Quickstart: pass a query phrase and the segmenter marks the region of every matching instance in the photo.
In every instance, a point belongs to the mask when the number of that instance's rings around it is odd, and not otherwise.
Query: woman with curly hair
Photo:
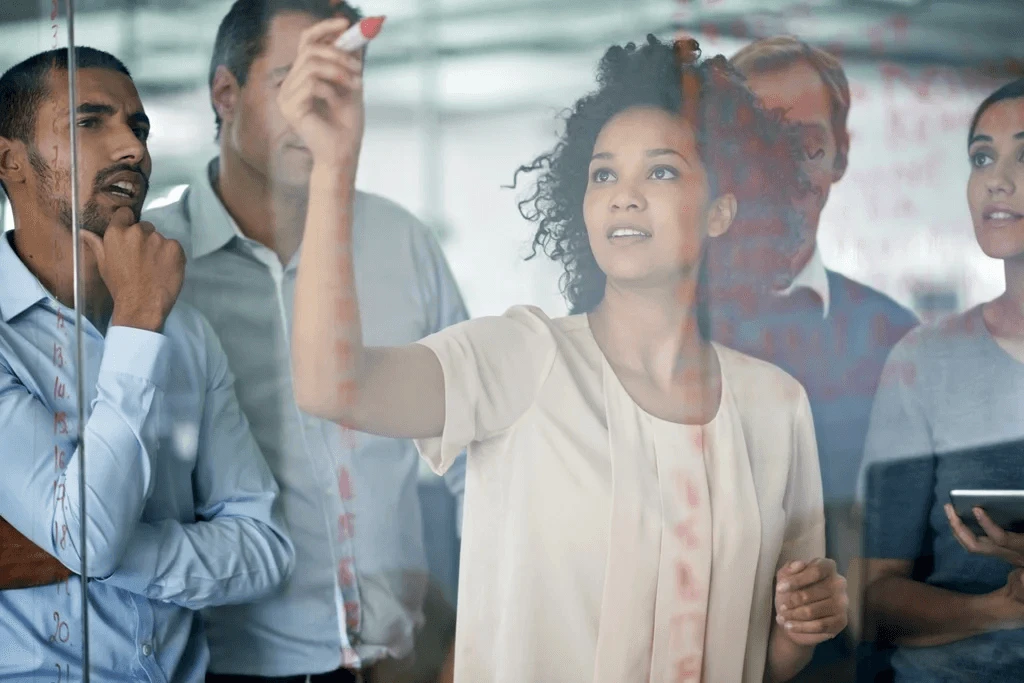
[[[821,486],[810,408],[803,388],[781,370],[708,341],[709,310],[729,293],[748,292],[747,256],[726,250],[708,262],[709,245],[731,228],[760,221],[759,235],[785,239],[791,204],[800,190],[793,139],[757,103],[722,56],[698,63],[695,40],[664,45],[651,36],[644,46],[611,47],[599,63],[599,89],[575,104],[556,149],[525,168],[542,172],[526,213],[540,223],[534,244],[565,264],[565,293],[576,314],[553,320],[532,306],[513,307],[503,316],[474,319],[406,347],[364,347],[355,302],[319,311],[320,291],[353,293],[350,203],[354,162],[349,161],[343,186],[319,180],[315,163],[311,185],[325,190],[311,200],[297,286],[293,353],[297,397],[303,409],[359,431],[416,439],[422,456],[440,473],[468,448],[467,477],[455,663],[457,682],[757,681],[790,679],[807,663],[815,645],[838,634],[846,624],[846,585],[824,553]],[[305,117],[293,114],[292,125],[302,133]]]

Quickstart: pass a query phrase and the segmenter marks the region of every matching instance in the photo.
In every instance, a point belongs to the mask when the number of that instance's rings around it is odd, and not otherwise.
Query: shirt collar
[[[821,298],[823,306],[823,318],[828,316],[830,305],[830,290],[827,272],[824,266],[819,249],[816,245],[810,259],[794,278],[789,287],[782,291],[780,295],[787,296],[799,288],[809,289]]]
[[[50,295],[22,261],[14,249],[12,242],[15,231],[10,231],[0,236],[0,274],[2,274],[2,285],[0,285],[0,312],[4,321],[8,322],[41,301],[51,299]]]
[[[219,171],[219,156],[209,162],[205,172],[200,174],[191,186],[188,201],[189,214],[192,218],[192,257],[197,258],[210,254],[226,246],[235,238],[257,252],[273,253],[269,249],[245,236],[222,202],[214,187],[214,181]],[[298,249],[287,267],[292,268],[296,267],[299,250]]]
[[[214,189],[213,180],[219,172],[219,158],[216,157],[209,162],[204,172],[200,173],[191,186],[187,202],[193,228],[191,257],[196,258],[210,254],[224,247],[235,237],[241,237],[241,233]]]

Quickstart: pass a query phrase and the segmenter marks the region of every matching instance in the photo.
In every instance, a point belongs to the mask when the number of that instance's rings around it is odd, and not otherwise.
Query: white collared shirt
[[[811,257],[805,265],[797,274],[787,288],[779,292],[780,296],[787,296],[793,293],[797,288],[808,288],[821,298],[823,305],[823,319],[828,316],[830,305],[830,290],[827,272],[824,266],[818,246],[816,245]]]
[[[242,235],[214,190],[215,161],[175,203],[145,214],[164,235],[179,240],[189,259],[180,297],[205,313],[222,343],[235,374],[238,399],[281,490],[282,509],[296,548],[295,571],[279,592],[256,603],[222,606],[204,613],[210,645],[210,672],[275,677],[367,666],[383,658],[402,659],[413,650],[414,633],[424,622],[422,606],[429,574],[418,493],[419,460],[412,442],[352,432],[299,411],[292,390],[290,339],[298,252],[286,265],[268,248]],[[356,193],[353,230],[354,273],[365,344],[379,346],[405,345],[468,317],[442,252],[428,228],[398,206],[378,196]],[[445,476],[461,510],[463,457],[451,476]]]
[[[420,341],[435,354],[444,374],[445,424],[440,437],[417,440],[420,454],[440,473],[468,446],[466,502],[455,650],[455,680],[473,683],[543,682],[596,683],[681,680],[680,671],[703,671],[702,681],[762,683],[770,635],[774,571],[790,560],[823,556],[825,544],[821,481],[811,409],[804,388],[779,368],[717,345],[722,397],[718,414],[704,426],[671,423],[646,413],[629,395],[597,345],[585,314],[551,320],[537,308],[516,306],[500,317],[477,318]]]

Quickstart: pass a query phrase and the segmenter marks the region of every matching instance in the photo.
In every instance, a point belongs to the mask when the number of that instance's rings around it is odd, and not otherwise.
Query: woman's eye
[[[819,148],[812,152],[807,152],[807,156],[809,160],[814,161],[821,159],[824,155],[824,149]]]
[[[595,170],[592,174],[592,180],[596,183],[603,183],[608,182],[614,178],[614,174],[608,169],[602,168]]]
[[[674,168],[667,166],[659,166],[651,171],[650,177],[657,180],[668,180],[678,178],[679,176],[678,172]]]
[[[93,118],[86,118],[78,120],[78,126],[85,128],[93,127],[97,124],[97,119]]]
[[[973,167],[980,168],[989,165],[991,162],[991,157],[987,153],[979,152],[971,155],[971,163]]]

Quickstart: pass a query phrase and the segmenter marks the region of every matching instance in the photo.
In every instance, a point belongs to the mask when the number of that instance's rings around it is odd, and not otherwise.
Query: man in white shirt
[[[782,109],[787,121],[800,129],[804,167],[811,184],[810,196],[800,203],[803,234],[798,246],[788,257],[786,272],[772,274],[775,282],[789,283],[775,292],[775,300],[750,328],[756,335],[737,334],[740,347],[767,358],[793,374],[808,389],[817,428],[826,507],[842,508],[851,505],[860,463],[869,413],[884,361],[893,345],[918,322],[913,314],[883,294],[825,267],[816,241],[819,218],[832,186],[844,176],[849,150],[849,135],[846,125],[850,104],[849,84],[836,57],[789,36],[756,41],[733,56],[730,62],[746,76],[748,85],[767,108]],[[847,545],[857,541],[830,529],[830,557],[845,559],[856,549]]]
[[[419,459],[411,442],[353,433],[299,411],[293,395],[289,344],[295,279],[307,205],[312,156],[284,121],[276,97],[296,57],[301,33],[321,20],[339,15],[356,22],[360,14],[343,3],[311,0],[237,0],[219,28],[210,70],[211,99],[217,119],[220,151],[177,202],[146,214],[159,231],[181,242],[188,259],[182,297],[206,314],[221,340],[235,376],[240,403],[281,489],[282,508],[296,547],[295,573],[280,592],[260,603],[207,611],[211,658],[209,682],[282,680],[347,681],[393,677],[382,670],[410,657],[424,631],[424,595],[430,593],[418,488]],[[355,205],[355,271],[367,343],[386,345],[409,343],[468,317],[440,248],[428,228],[401,207],[381,197],[360,192]],[[464,463],[446,478],[460,511]],[[451,635],[438,652],[417,652],[417,670],[443,658]]]
[[[849,84],[839,61],[832,55],[792,37],[782,36],[756,41],[739,51],[730,59],[766,108],[783,110],[785,119],[800,131],[804,169],[811,184],[811,193],[799,202],[802,235],[795,250],[784,255],[782,272],[767,274],[775,284],[784,283],[754,317],[735,322],[735,332],[722,342],[781,366],[804,385],[810,399],[817,437],[826,512],[827,556],[836,560],[843,575],[851,558],[857,554],[860,534],[852,514],[855,486],[863,452],[870,411],[885,361],[895,343],[917,324],[916,316],[885,295],[824,266],[816,239],[820,215],[833,185],[841,180],[846,170],[850,143],[847,121],[850,105]],[[843,639],[837,639],[817,650],[814,663],[801,676],[821,676],[822,667],[850,654],[838,651]],[[838,680],[843,675],[834,670],[822,680]]]

